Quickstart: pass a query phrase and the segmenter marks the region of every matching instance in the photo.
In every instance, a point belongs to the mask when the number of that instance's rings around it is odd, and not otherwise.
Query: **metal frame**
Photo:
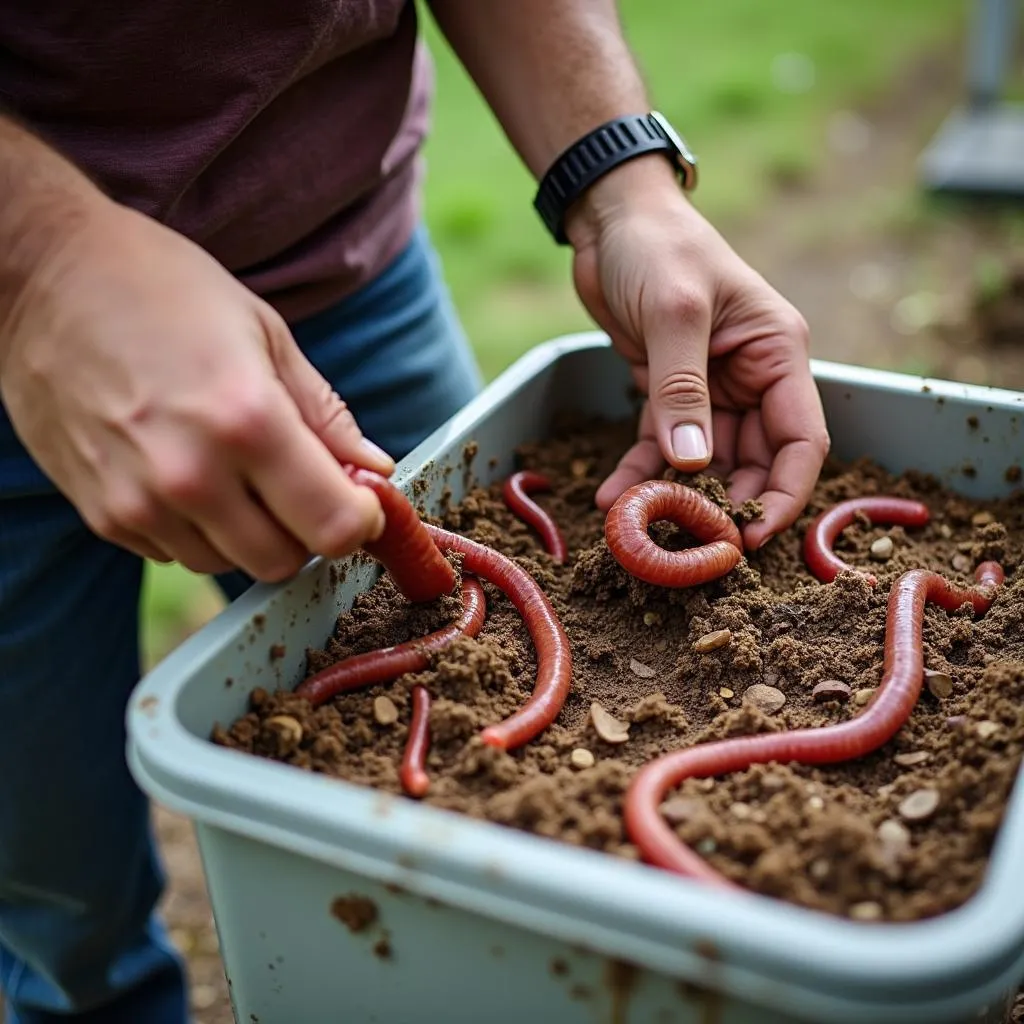
[[[921,157],[919,171],[923,185],[932,191],[955,192],[1005,198],[1024,199],[1024,105],[1004,101],[1003,94],[1013,54],[1021,4],[1019,0],[975,0],[968,45],[967,102],[950,113]]]

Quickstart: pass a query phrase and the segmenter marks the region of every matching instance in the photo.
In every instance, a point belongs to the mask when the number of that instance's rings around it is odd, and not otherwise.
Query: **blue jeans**
[[[100,1024],[183,1024],[188,1018],[183,966],[152,911],[165,883],[151,833],[148,803],[129,775],[125,761],[124,706],[139,676],[137,616],[143,561],[91,533],[71,506],[38,471],[15,438],[0,407],[0,988],[5,993],[8,1024],[37,1024],[67,1020]],[[307,356],[345,397],[366,434],[398,459],[471,399],[480,387],[479,374],[444,287],[434,253],[423,229],[384,274],[331,310],[292,327]],[[236,597],[250,581],[236,573],[219,581],[229,597]]]

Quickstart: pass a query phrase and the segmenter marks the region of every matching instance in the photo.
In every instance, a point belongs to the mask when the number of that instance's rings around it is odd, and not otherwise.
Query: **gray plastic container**
[[[139,684],[129,708],[129,760],[135,778],[154,799],[194,820],[237,1019],[245,1024],[557,1022],[561,1024],[790,1024],[1001,1022],[1024,967],[1024,788],[1016,785],[983,887],[967,905],[938,919],[907,925],[853,923],[745,893],[724,894],[649,868],[217,747],[206,741],[215,723],[227,724],[245,711],[252,688],[295,685],[303,674],[306,647],[323,645],[339,613],[377,577],[373,566],[359,566],[336,588],[330,563],[316,560],[286,586],[256,586],[176,650]],[[909,467],[932,472],[967,495],[1005,495],[1007,468],[1021,463],[1024,395],[818,362],[815,367],[837,456],[871,456],[895,472]],[[560,338],[532,350],[404,461],[395,477],[406,489],[416,477],[428,481],[426,504],[435,506],[447,486],[458,500],[467,486],[507,475],[518,444],[545,437],[554,413],[568,408],[617,416],[631,411],[627,370],[600,334]],[[352,895],[370,899],[378,912],[374,924],[353,933],[334,912]],[[463,454],[468,440],[480,447],[468,469]]]

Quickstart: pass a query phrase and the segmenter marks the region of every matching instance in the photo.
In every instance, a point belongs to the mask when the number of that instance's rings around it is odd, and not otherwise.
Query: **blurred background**
[[[1004,387],[1024,388],[1024,205],[930,195],[920,185],[918,161],[950,112],[966,100],[968,34],[974,7],[968,0],[717,0],[713,3],[667,3],[663,0],[620,0],[621,16],[658,108],[683,132],[700,158],[702,182],[694,200],[739,253],[801,309],[811,326],[816,357]],[[436,60],[438,79],[434,126],[428,149],[427,215],[458,309],[489,379],[533,345],[563,332],[591,327],[571,288],[568,253],[552,245],[531,207],[534,185],[425,13],[426,33]],[[166,908],[175,939],[193,964],[193,1005],[200,1024],[227,1024],[231,1021],[200,869],[187,824],[161,811],[157,821],[172,880]],[[153,662],[216,613],[221,601],[207,582],[172,567],[150,567],[142,621],[147,661]],[[1003,92],[1007,100],[1024,100],[1024,59],[1017,43]]]

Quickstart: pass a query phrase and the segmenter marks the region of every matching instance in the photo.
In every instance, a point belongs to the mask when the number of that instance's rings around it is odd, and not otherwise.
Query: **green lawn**
[[[710,218],[739,217],[770,201],[773,182],[813,170],[819,160],[828,113],[881,94],[910,55],[962,31],[968,0],[716,0],[712,3],[672,3],[667,0],[621,0],[622,19],[658,106],[688,138],[700,157],[702,181],[697,203]],[[428,145],[427,218],[444,262],[454,298],[487,375],[491,377],[534,344],[559,333],[590,326],[569,285],[568,254],[550,243],[532,209],[533,183],[464,73],[428,20],[426,29],[437,63],[438,92],[432,136]],[[143,610],[147,657],[158,657],[215,608],[205,583],[173,567],[151,573]]]

